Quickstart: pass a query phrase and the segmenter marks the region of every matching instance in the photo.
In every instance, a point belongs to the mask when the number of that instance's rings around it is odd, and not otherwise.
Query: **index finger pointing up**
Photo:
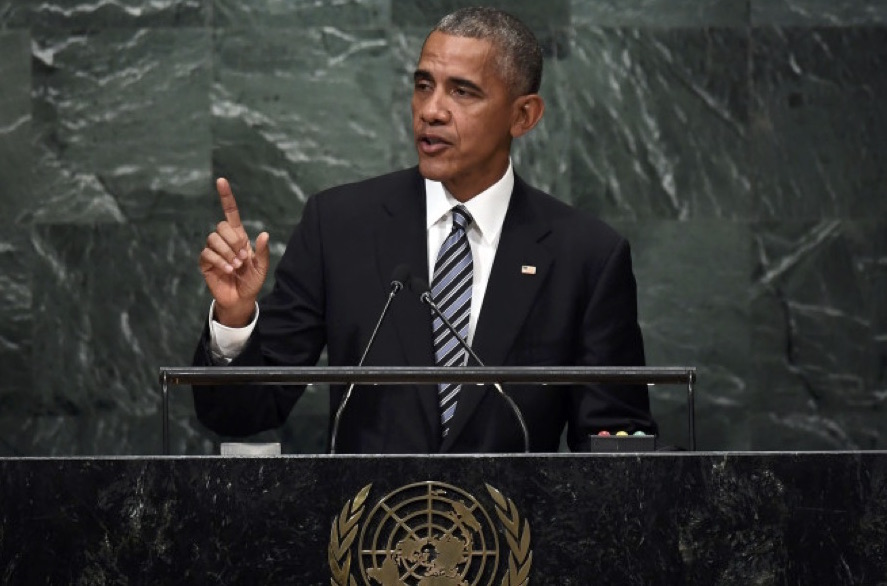
[[[217,178],[216,185],[222,208],[226,219],[232,228],[238,229],[242,227],[241,221],[235,198],[228,182],[225,178]]]

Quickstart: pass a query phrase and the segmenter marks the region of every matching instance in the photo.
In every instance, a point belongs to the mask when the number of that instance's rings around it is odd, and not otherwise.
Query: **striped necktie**
[[[431,289],[432,297],[439,308],[463,338],[467,339],[470,314],[473,272],[473,262],[466,231],[472,220],[470,215],[463,205],[452,208],[453,225],[452,230],[440,248],[435,266]],[[436,365],[441,366],[463,365],[466,361],[466,352],[457,339],[439,317],[435,316],[433,322],[433,337]],[[449,423],[454,414],[461,384],[448,383],[439,385],[439,402],[441,415],[442,435],[446,436],[449,430]]]

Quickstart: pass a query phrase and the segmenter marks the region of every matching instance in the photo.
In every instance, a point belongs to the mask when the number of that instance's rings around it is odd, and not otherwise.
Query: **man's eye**
[[[431,88],[431,84],[429,82],[425,81],[417,81],[414,85],[414,89],[417,91],[425,91]]]

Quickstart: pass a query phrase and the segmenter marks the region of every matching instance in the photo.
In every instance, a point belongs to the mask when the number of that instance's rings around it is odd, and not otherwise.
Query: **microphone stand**
[[[391,284],[391,288],[385,304],[359,362],[358,366],[362,366],[374,341],[391,303],[394,298],[404,287],[403,283],[399,280],[394,280]],[[336,443],[339,425],[342,415],[354,388],[356,383],[351,383],[347,389],[345,395],[338,408],[335,416],[331,438],[331,454],[336,454]]]
[[[431,297],[430,292],[423,286],[424,291],[419,296],[421,301],[430,307],[437,317],[439,317],[452,334],[455,336],[460,344],[481,367],[486,366],[452,324],[446,317]],[[520,426],[523,436],[525,453],[530,453],[530,446],[529,433],[526,424],[518,407],[514,402],[511,397],[506,394],[499,383],[493,383],[494,387],[497,391],[505,400],[510,407],[516,418]]]

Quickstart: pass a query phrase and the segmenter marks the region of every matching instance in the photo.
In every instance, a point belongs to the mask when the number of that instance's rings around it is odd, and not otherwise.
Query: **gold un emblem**
[[[382,497],[371,509],[362,523],[371,484],[366,486],[347,502],[332,523],[328,556],[333,586],[358,586],[351,566],[366,586],[493,586],[500,575],[499,586],[528,586],[532,560],[529,523],[521,518],[513,502],[487,483],[486,487],[495,507],[495,512],[508,546],[507,562],[500,573],[499,533],[490,516],[478,500],[461,488],[441,482],[426,481],[403,486]],[[356,552],[356,563],[351,557]]]

